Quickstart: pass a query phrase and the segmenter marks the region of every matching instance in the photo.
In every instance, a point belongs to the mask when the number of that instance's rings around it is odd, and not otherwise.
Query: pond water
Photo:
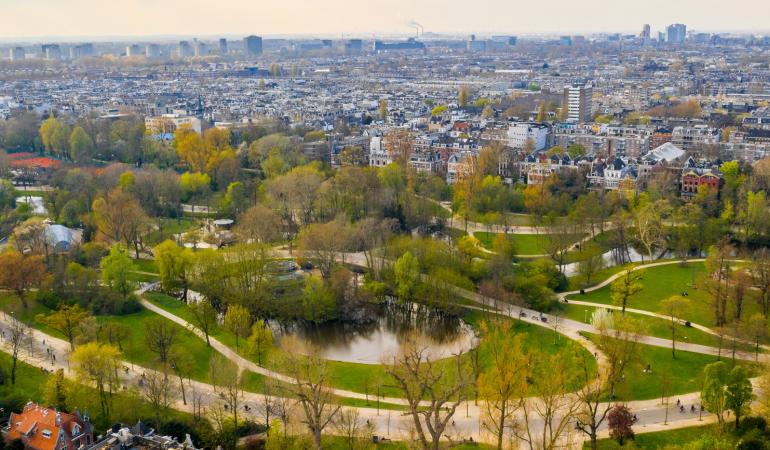
[[[639,252],[631,246],[628,246],[627,252],[623,252],[620,248],[613,249],[601,255],[604,260],[604,267],[608,268],[633,262],[651,262],[648,254]],[[578,268],[579,263],[576,262],[564,265],[564,274],[568,277],[574,276],[579,273]],[[654,254],[656,260],[671,258],[675,255],[670,251],[666,251],[662,253],[658,252]],[[705,252],[699,255],[694,254],[698,252],[692,252],[689,257],[696,257],[701,258],[706,256]]]
[[[428,344],[430,356],[435,359],[443,358],[472,349],[477,343],[477,339],[472,328],[461,319],[441,313],[436,310],[422,306],[416,306],[411,309],[395,305],[390,305],[377,308],[375,319],[368,324],[356,324],[336,322],[319,325],[300,323],[274,325],[274,335],[278,344],[287,336],[295,336],[319,349],[322,358],[338,361],[367,364],[379,364],[385,359],[396,354],[404,343],[406,337],[413,334]]]

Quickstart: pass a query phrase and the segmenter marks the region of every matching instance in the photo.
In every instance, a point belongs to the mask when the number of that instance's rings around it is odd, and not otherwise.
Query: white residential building
[[[531,140],[534,145],[534,151],[546,149],[548,136],[550,131],[547,125],[536,123],[531,123],[517,122],[510,125],[507,132],[507,143],[509,147],[520,149],[525,148],[527,141]]]

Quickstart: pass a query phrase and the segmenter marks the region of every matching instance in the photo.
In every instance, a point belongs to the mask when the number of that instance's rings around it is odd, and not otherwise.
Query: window
[[[51,438],[52,434],[52,432],[51,431],[46,429],[42,431],[42,435],[46,438]]]

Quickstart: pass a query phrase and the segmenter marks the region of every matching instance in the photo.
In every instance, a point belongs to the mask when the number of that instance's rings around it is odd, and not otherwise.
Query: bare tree
[[[9,341],[11,345],[12,366],[11,369],[11,384],[15,384],[17,364],[19,354],[24,345],[31,341],[32,335],[30,328],[22,322],[12,317],[9,332]]]
[[[238,424],[238,412],[244,398],[243,389],[243,382],[241,370],[229,360],[217,353],[211,360],[210,365],[210,379],[216,393],[224,402],[225,410],[231,414],[234,427],[237,428]]]
[[[431,356],[428,347],[413,336],[409,336],[405,341],[399,353],[385,362],[385,370],[395,381],[397,386],[402,392],[407,402],[408,413],[412,416],[415,430],[420,448],[424,450],[438,450],[443,435],[468,389],[472,383],[472,369],[462,354],[455,355],[447,361],[436,362]]]
[[[339,413],[334,421],[333,425],[337,435],[341,436],[344,442],[345,449],[350,450],[363,450],[369,448],[370,444],[368,438],[374,433],[375,429],[374,425],[367,420],[363,421],[359,409],[345,409]]]
[[[535,365],[532,377],[532,391],[539,398],[522,399],[522,410],[523,426],[521,430],[515,430],[516,437],[520,439],[532,450],[551,450],[564,447],[565,443],[569,444],[572,422],[581,407],[581,403],[577,397],[569,392],[570,387],[574,385],[577,378],[573,357],[560,354],[554,355],[543,355]]]
[[[144,399],[148,402],[152,409],[155,417],[155,426],[160,429],[162,422],[161,418],[164,417],[169,410],[175,398],[176,391],[167,374],[162,371],[157,371],[151,370],[146,372],[142,382],[141,391]]]
[[[577,429],[587,435],[590,441],[592,450],[597,450],[598,431],[606,419],[608,414],[614,406],[612,402],[606,402],[606,398],[614,399],[617,388],[624,378],[625,369],[637,358],[639,347],[639,336],[636,329],[629,320],[622,319],[611,327],[606,323],[599,324],[599,340],[598,345],[605,359],[598,372],[594,372],[593,365],[587,358],[578,356],[577,360],[580,371],[579,377],[583,385],[576,393],[580,406],[576,414],[577,424]]]
[[[286,339],[283,344],[292,350],[287,352],[286,357],[283,363],[284,367],[292,382],[286,388],[291,396],[296,399],[303,413],[303,421],[312,435],[316,450],[320,450],[322,432],[334,419],[341,407],[333,403],[333,391],[330,385],[330,374],[325,360],[318,356],[318,350],[311,347],[300,350],[303,346],[298,340]]]

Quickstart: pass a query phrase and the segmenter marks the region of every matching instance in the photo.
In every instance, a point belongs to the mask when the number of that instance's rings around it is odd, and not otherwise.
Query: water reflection
[[[471,327],[460,318],[442,313],[435,309],[416,304],[412,309],[390,303],[374,309],[374,319],[364,324],[339,322],[316,325],[304,323],[277,324],[274,333],[279,344],[283,337],[293,335],[318,347],[322,357],[332,360],[369,364],[379,364],[385,358],[398,352],[406,337],[413,333],[429,344],[429,351],[432,358],[444,358],[462,351],[468,351],[476,345],[476,337]]]

